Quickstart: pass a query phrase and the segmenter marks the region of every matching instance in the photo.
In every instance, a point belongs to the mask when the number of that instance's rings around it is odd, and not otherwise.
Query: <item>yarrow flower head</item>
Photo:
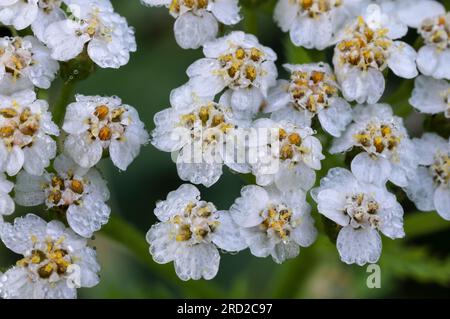
[[[174,26],[174,30],[175,38],[179,46],[185,49],[197,49],[205,43],[216,38],[219,28],[219,22],[225,25],[232,25],[236,24],[241,20],[240,11],[238,0],[141,0],[144,4],[152,6],[165,6],[169,8],[169,12],[176,20]]]
[[[59,68],[59,64],[55,60],[51,58],[49,49],[43,45],[33,36],[28,36],[24,37],[6,37],[0,38],[0,93],[5,94],[10,94],[20,90],[31,88],[34,86],[45,89],[49,88],[53,79],[54,79]]]
[[[65,0],[70,10],[70,15],[66,19],[49,24],[45,31],[44,42],[51,50],[53,58],[60,61],[67,61],[72,59],[79,55],[83,51],[85,46],[87,46],[87,52],[90,58],[99,66],[103,68],[118,68],[128,63],[131,52],[136,52],[136,44],[133,29],[128,26],[126,19],[115,13],[109,0],[94,0],[90,1],[82,0]]]
[[[308,127],[300,127],[293,124],[286,119],[281,120],[277,122],[271,119],[259,119],[254,122],[252,127],[256,134],[262,135],[251,139],[255,142],[250,142],[249,159],[253,174],[255,175],[257,185],[266,186],[274,184],[282,191],[287,191],[300,188],[304,190],[308,190],[314,185],[316,177],[315,170],[321,170],[321,160],[325,158],[322,152],[322,146],[319,140],[314,136],[314,131]]]
[[[437,79],[450,79],[450,14],[449,12],[430,18],[424,20],[418,30],[419,33],[424,41],[424,46],[418,51],[417,62],[418,68],[422,74],[431,76]]]
[[[450,220],[450,140],[446,140],[434,133],[426,133],[419,139],[413,139],[419,159],[419,166],[416,173],[411,175],[409,183],[405,190],[409,198],[414,202],[418,209],[425,211],[429,211],[436,210],[439,215],[446,220]]]
[[[370,104],[376,103],[381,97],[385,88],[385,80],[382,72],[388,67],[398,76],[405,78],[414,78],[418,74],[415,62],[417,54],[411,46],[404,42],[393,40],[397,37],[405,35],[393,26],[385,25],[382,13],[378,5],[369,5],[365,17],[360,17],[343,33],[341,41],[335,47],[333,59],[334,68],[344,96],[349,101],[366,102]]]
[[[444,113],[445,117],[450,118],[450,84],[445,80],[440,80],[424,76],[421,75],[415,79],[415,85],[409,103],[419,111],[430,114]]]
[[[290,81],[279,80],[276,87],[269,91],[267,105],[264,109],[265,112],[272,112],[272,119],[278,119],[285,118],[298,125],[303,126],[311,126],[312,118],[317,115],[323,129],[334,136],[340,136],[341,133],[351,121],[352,115],[350,106],[347,101],[339,96],[340,89],[329,65],[323,62],[299,65],[284,64],[284,68],[290,73]]]
[[[21,206],[37,206],[45,203],[47,208],[56,210],[65,216],[69,225],[76,234],[88,238],[92,236],[94,232],[98,230],[109,221],[110,209],[105,203],[109,198],[109,193],[106,183],[95,168],[88,169],[80,167],[65,155],[59,155],[54,162],[55,173],[44,172],[42,176],[34,176],[24,172],[18,173],[15,189],[15,196],[14,200]]]
[[[14,202],[9,194],[12,190],[15,184],[7,180],[5,174],[1,173],[0,176],[0,228],[2,227],[1,225],[3,221],[3,216],[9,215],[13,213],[15,209],[15,205]]]
[[[277,70],[274,62],[277,58],[275,52],[271,49],[260,44],[255,36],[239,31],[235,31],[226,36],[205,44],[203,50],[205,57],[196,61],[188,68],[187,73],[190,78],[189,84],[198,95],[203,96],[213,96],[227,89],[231,92],[231,106],[234,110],[249,115],[253,115],[259,110],[267,96],[268,89],[276,84]]]
[[[408,182],[408,177],[417,169],[418,161],[414,146],[408,135],[401,118],[393,115],[391,107],[386,104],[377,104],[373,105],[358,105],[354,110],[353,122],[341,137],[335,139],[329,153],[335,153],[344,152],[354,147],[363,150],[352,160],[351,169],[357,178],[361,179],[365,178],[369,182],[373,182],[379,184],[388,180],[397,185],[403,187],[407,186]]]
[[[79,165],[86,168],[92,167],[100,161],[104,150],[108,150],[112,161],[115,166],[122,170],[126,170],[131,163],[139,153],[142,145],[147,143],[148,139],[148,134],[139,118],[137,111],[131,106],[123,104],[121,100],[117,97],[110,97],[90,96],[76,95],[76,102],[68,105],[63,126],[63,130],[69,134],[65,141],[65,149],[68,155]]]
[[[396,25],[399,31],[406,35],[408,27],[414,28],[418,28],[423,20],[441,14],[445,13],[445,9],[442,4],[434,0],[375,0],[385,14],[385,20],[388,20],[392,25]]]
[[[82,287],[94,287],[99,281],[98,273],[100,268],[96,260],[96,254],[94,250],[86,246],[87,240],[75,234],[72,230],[68,229],[59,221],[52,221],[48,223],[36,215],[29,214],[22,218],[16,218],[13,224],[3,224],[1,228],[1,238],[6,246],[14,252],[23,256],[16,265],[0,276],[0,297],[7,299],[67,299],[76,298],[77,293],[76,289]]]
[[[223,94],[218,103],[214,102],[211,97],[207,98],[201,98],[194,93],[189,86],[186,85],[172,91],[171,98],[171,107],[156,114],[154,120],[156,127],[152,134],[152,144],[160,150],[168,152],[178,152],[176,160],[178,173],[181,179],[208,187],[216,183],[222,174],[222,166],[225,164],[235,171],[242,173],[248,173],[249,169],[244,157],[238,157],[243,150],[245,137],[242,129],[250,125],[249,121],[240,118],[232,111],[228,94]]]
[[[30,174],[35,175],[41,175],[46,167],[50,164],[50,160],[56,156],[56,143],[50,135],[59,136],[59,128],[51,121],[51,115],[48,111],[48,105],[46,101],[42,100],[37,100],[35,92],[31,90],[25,90],[16,93],[10,96],[4,96],[0,95],[0,170],[11,176],[16,175],[22,167]]]
[[[265,188],[253,185],[249,185],[244,187],[241,191],[241,195],[230,208],[230,213],[236,224],[240,226],[241,234],[249,248],[252,254],[258,257],[266,257],[271,256],[275,262],[281,263],[288,259],[294,258],[299,254],[300,248],[310,246],[315,240],[317,236],[317,232],[314,226],[314,221],[310,214],[310,206],[306,203],[305,195],[300,189],[292,192],[282,193],[274,188]]]
[[[247,247],[239,234],[238,227],[232,220],[228,212],[224,211],[218,211],[212,203],[200,200],[200,193],[194,185],[184,184],[175,191],[169,193],[165,201],[158,202],[154,212],[160,222],[152,226],[145,237],[150,245],[150,252],[155,262],[163,264],[173,261],[178,277],[183,280],[193,279],[197,280],[203,278],[208,280],[214,278],[218,271],[220,260],[218,248],[231,252],[239,251]]]
[[[341,258],[345,263],[362,265],[377,262],[381,254],[382,246],[381,239],[378,231],[392,239],[404,237],[403,222],[403,208],[397,201],[395,196],[387,191],[384,184],[374,184],[365,179],[356,177],[348,170],[341,168],[332,168],[321,181],[320,187],[312,190],[313,199],[318,203],[318,211],[341,227],[338,235],[336,244]]]
[[[309,49],[315,48],[321,50],[334,44],[336,37],[340,32],[349,18],[357,16],[367,4],[368,0],[278,0],[273,17],[283,32],[290,32],[291,41],[297,46],[302,46]]]
[[[18,30],[22,30],[26,28],[32,24],[36,19],[38,15],[38,4],[39,0],[0,0],[0,22],[6,25],[11,25]]]

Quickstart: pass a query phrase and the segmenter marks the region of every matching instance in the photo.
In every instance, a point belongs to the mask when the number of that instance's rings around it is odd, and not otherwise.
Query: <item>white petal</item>
[[[297,46],[302,46],[308,49],[317,48],[315,49],[321,50],[332,44],[333,26],[327,13],[316,18],[311,18],[307,16],[303,16],[295,20],[292,26],[290,33],[291,39],[293,43]]]
[[[434,210],[434,196],[435,188],[433,178],[430,173],[428,169],[424,167],[419,167],[416,173],[409,177],[408,186],[404,189],[409,199],[414,202],[417,208],[422,211],[430,211]]]
[[[44,239],[46,235],[47,224],[44,220],[37,216],[32,214],[29,214],[24,217],[20,217],[15,219],[13,224],[5,224],[2,229],[1,236],[2,241],[9,249],[18,254],[24,254],[33,247],[33,239]]]
[[[189,203],[196,203],[200,198],[200,193],[198,189],[193,185],[187,184],[183,184],[176,190],[169,193],[166,200],[157,202],[156,207],[154,213],[159,220],[163,221],[167,221],[173,216],[178,215],[184,211],[186,207]]]
[[[342,226],[348,225],[350,220],[349,215],[345,214],[344,209],[346,202],[346,194],[333,189],[326,189],[321,191],[317,195],[318,211],[325,216],[338,224]]]
[[[266,257],[272,254],[275,248],[276,243],[267,236],[266,232],[261,230],[259,226],[254,227],[242,229],[242,235],[245,239],[247,243],[252,254],[257,257]]]
[[[189,12],[183,14],[175,20],[174,29],[175,37],[178,44],[184,49],[196,49],[203,45],[205,42],[213,40],[216,36],[218,32],[218,22],[211,13],[204,11],[200,17]]]
[[[226,25],[233,25],[239,22],[242,18],[239,13],[240,10],[238,0],[215,0],[211,5],[211,12],[216,16],[217,20]]]
[[[415,61],[416,61],[417,54],[415,50],[411,46],[404,42],[399,41],[395,41],[392,46],[390,51],[390,55],[388,61],[388,66],[397,76],[409,79],[416,77],[418,74]]]
[[[177,243],[174,239],[172,233],[172,228],[173,226],[169,223],[163,223],[158,223],[152,226],[146,235],[146,239],[150,246],[149,250],[155,262],[162,264],[168,263],[174,260],[178,247]]]
[[[265,189],[261,187],[253,185],[249,185],[242,188],[241,193],[241,197],[237,198],[234,203],[230,208],[230,213],[232,217],[236,224],[242,227],[250,227],[258,225],[263,221],[263,219],[260,214],[260,211],[266,208],[267,204],[269,200],[269,197]]]
[[[293,230],[290,235],[293,240],[300,246],[305,247],[312,245],[316,239],[318,234],[317,230],[314,225],[314,220],[309,212],[304,214],[300,217],[299,224]]]
[[[147,143],[148,139],[148,134],[143,127],[139,126],[129,126],[125,132],[124,136],[120,140],[116,140],[112,141],[109,148],[111,159],[115,166],[122,170],[126,170],[127,168],[139,154],[142,145]]]
[[[278,25],[279,25],[283,32],[286,32],[290,30],[297,16],[298,12],[298,8],[296,4],[290,0],[279,0],[276,5],[274,13],[274,19]]]
[[[421,75],[415,79],[415,84],[409,103],[417,109],[422,112],[434,114],[442,112],[446,109],[447,106],[443,98],[443,94],[445,94],[450,87],[446,80],[439,80]]]
[[[82,237],[88,238],[92,237],[93,233],[101,229],[102,226],[108,222],[110,213],[110,208],[104,203],[102,198],[95,195],[89,195],[85,197],[79,205],[74,204],[70,205],[66,215],[68,223],[73,230]]]
[[[93,166],[99,162],[102,156],[103,148],[99,140],[92,141],[85,133],[81,135],[69,135],[66,139],[64,146],[66,151],[78,165],[88,168]]]
[[[276,263],[280,264],[289,259],[292,259],[298,256],[299,252],[300,252],[299,245],[294,242],[290,242],[286,243],[281,242],[276,245],[275,246],[271,254],[271,255],[273,259]]]
[[[419,139],[413,139],[413,143],[415,147],[415,151],[418,156],[419,164],[426,166],[429,166],[433,164],[435,160],[435,156],[437,152],[445,153],[448,148],[448,141],[438,135],[434,133],[426,133]]]
[[[217,220],[219,223],[211,235],[211,241],[215,244],[221,249],[231,252],[235,252],[243,250],[247,247],[245,240],[241,237],[240,233],[240,229],[238,225],[233,221],[229,212],[225,211],[217,211],[218,218]]]
[[[440,216],[446,220],[450,220],[450,188],[443,186],[439,186],[436,190],[434,194],[434,203],[436,210]]]
[[[188,279],[198,280],[202,278],[209,280],[215,277],[218,271],[220,260],[220,256],[216,247],[211,244],[198,244],[191,247],[187,247],[183,249],[180,249],[175,257],[174,264],[176,273],[181,280],[190,280]]]
[[[301,163],[299,163],[293,166],[288,163],[286,164],[282,164],[278,172],[275,176],[275,183],[278,189],[284,192],[294,190],[300,188],[306,191],[313,187],[315,183],[316,179],[316,174],[314,170],[307,166]]]
[[[417,57],[417,66],[419,70],[422,74],[435,77],[434,75],[436,70],[439,66],[439,54],[433,46],[429,45],[426,45],[420,49],[419,49]]]
[[[15,145],[10,152],[6,163],[6,171],[8,175],[13,176],[17,174],[23,166],[25,159],[23,150],[19,147],[20,146]]]
[[[231,106],[235,112],[240,113],[247,114],[251,116],[257,113],[263,104],[264,97],[259,89],[255,87],[250,88],[243,88],[232,91],[231,102]]]
[[[391,204],[387,207],[383,207],[378,213],[380,219],[380,224],[379,228],[382,233],[392,239],[403,238],[405,235],[403,227],[403,216],[404,212],[402,206],[394,199]]]
[[[443,14],[445,14],[445,9],[441,4],[436,1],[424,0],[418,0],[414,1],[408,0],[399,0],[396,9],[397,9],[396,13],[402,22],[413,28],[418,28],[423,20],[429,18]]]
[[[377,231],[371,228],[363,229],[353,229],[350,225],[340,230],[337,240],[337,247],[342,261],[348,264],[357,263],[360,267],[368,263],[376,263],[381,255],[382,244],[380,236]]]
[[[379,185],[385,184],[391,173],[391,165],[389,161],[384,158],[379,157],[375,158],[371,158],[369,154],[365,152],[362,152],[355,156],[351,163],[351,170],[352,172],[358,180]]]
[[[350,105],[342,98],[333,98],[331,102],[329,107],[320,111],[318,115],[319,120],[321,125],[324,130],[333,136],[338,137],[340,136],[352,119],[352,113]]]

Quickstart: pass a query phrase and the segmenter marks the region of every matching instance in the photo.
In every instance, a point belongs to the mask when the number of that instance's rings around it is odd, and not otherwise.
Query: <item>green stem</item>
[[[57,101],[52,109],[53,120],[60,128],[61,126],[65,116],[66,108],[72,96],[75,89],[76,83],[75,81],[68,81],[64,83],[63,83],[62,87],[60,91],[61,92],[59,97]]]
[[[145,235],[119,216],[115,215],[110,218],[109,222],[101,231],[102,234],[126,247],[134,256],[138,261],[144,265],[153,273],[167,282],[182,290],[184,297],[197,298],[215,298],[223,297],[224,293],[216,287],[213,282],[199,281],[194,281],[184,282],[176,277],[172,264],[161,265],[154,262],[149,252],[149,246],[145,239]]]

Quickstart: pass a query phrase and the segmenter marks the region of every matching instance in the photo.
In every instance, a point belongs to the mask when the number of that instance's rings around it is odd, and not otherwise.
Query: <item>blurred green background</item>
[[[79,298],[278,298],[429,297],[448,297],[450,280],[450,223],[439,218],[436,213],[416,213],[414,207],[398,192],[400,199],[408,211],[406,225],[407,239],[394,241],[385,238],[381,261],[382,281],[381,289],[369,289],[366,285],[366,267],[350,266],[341,263],[334,244],[325,234],[324,225],[317,212],[313,211],[321,234],[317,242],[310,247],[302,250],[297,258],[278,266],[269,258],[255,258],[247,250],[236,255],[223,254],[218,275],[214,280],[184,283],[176,277],[172,264],[158,265],[151,260],[144,234],[156,220],[153,214],[155,203],[183,183],[177,176],[176,168],[168,153],[161,152],[148,144],[126,172],[120,172],[106,159],[99,165],[106,178],[111,192],[110,204],[113,212],[111,221],[91,242],[97,249],[99,260],[102,267],[100,284],[92,289],[79,289]],[[142,6],[138,0],[112,0],[117,12],[125,16],[136,31],[138,51],[131,56],[130,63],[118,70],[99,69],[86,80],[78,84],[76,93],[92,95],[118,95],[127,104],[135,106],[149,131],[154,128],[153,117],[155,113],[169,106],[169,92],[187,81],[185,70],[191,63],[202,56],[201,50],[183,50],[176,45],[173,35],[173,19],[165,8],[150,8]],[[274,1],[269,1],[258,8],[244,10],[246,20],[235,28],[257,33],[261,43],[271,47],[279,54],[279,66],[286,62],[303,62],[322,58],[322,53],[294,48],[272,20],[271,13]],[[242,178],[224,169],[224,174],[217,184],[208,189],[200,187],[203,199],[213,202],[219,209],[228,209],[240,192],[240,188],[245,184]],[[417,125],[423,119],[406,103],[413,81],[403,81],[389,74],[386,100],[393,103],[397,113],[408,117],[412,134],[421,134]],[[0,265],[3,270],[18,259],[1,246],[0,251]],[[344,158],[328,157],[325,166],[344,165]],[[51,103],[58,94],[58,82],[50,93]],[[408,34],[407,40],[413,43],[417,36],[414,30]],[[257,5],[260,0],[247,0]],[[332,51],[328,50],[326,54],[328,60]]]

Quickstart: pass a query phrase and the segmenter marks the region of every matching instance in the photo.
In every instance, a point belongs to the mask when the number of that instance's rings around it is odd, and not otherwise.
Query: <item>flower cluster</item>
[[[323,50],[331,46],[332,66],[324,61],[283,65],[288,74],[288,79],[279,79],[275,64],[277,57],[273,50],[260,44],[256,36],[235,30],[216,38],[218,21],[228,25],[240,20],[236,1],[219,0],[199,1],[176,0],[160,1],[144,0],[149,5],[166,5],[175,19],[175,36],[182,49],[202,47],[204,56],[187,68],[188,82],[170,93],[171,107],[157,113],[154,119],[156,127],[152,133],[151,143],[160,150],[173,153],[181,180],[210,187],[220,179],[223,165],[240,174],[253,175],[254,185],[245,186],[228,211],[218,211],[214,205],[200,200],[200,193],[194,185],[185,184],[158,203],[154,212],[160,221],[149,230],[147,237],[153,259],[159,263],[174,262],[176,273],[183,280],[215,277],[218,270],[220,256],[217,251],[236,252],[247,248],[256,257],[272,257],[275,262],[280,263],[299,254],[299,247],[312,246],[318,234],[307,195],[317,204],[317,211],[335,225],[338,232],[336,244],[341,260],[346,263],[362,265],[379,261],[382,249],[380,233],[392,239],[404,238],[403,219],[404,211],[396,195],[403,191],[419,210],[435,210],[445,219],[450,220],[450,141],[433,133],[425,133],[422,138],[411,138],[402,117],[396,115],[396,106],[384,102],[386,75],[389,69],[397,77],[416,80],[409,103],[421,112],[450,117],[449,53],[450,19],[441,4],[433,0],[277,0],[273,18],[283,32],[289,32],[292,43],[301,48]],[[334,154],[344,154],[350,169],[334,166],[317,184],[316,173],[322,169],[322,160]],[[408,32],[408,28],[415,28],[425,44],[418,52],[410,45],[400,40]]]
[[[97,68],[118,68],[127,64],[136,47],[134,32],[125,19],[115,12],[110,0],[0,0],[0,22],[12,33],[0,39],[0,239],[8,249],[22,257],[0,277],[0,298],[75,298],[79,287],[92,287],[99,282],[99,267],[95,251],[87,242],[110,220],[109,189],[97,165],[103,158],[109,158],[114,166],[123,171],[129,167],[147,141],[161,151],[172,153],[179,177],[186,182],[157,204],[154,213],[158,220],[146,234],[150,254],[157,263],[174,263],[176,275],[182,280],[212,279],[218,274],[221,253],[234,253],[247,249],[256,257],[271,257],[276,264],[297,257],[301,247],[309,247],[315,242],[322,224],[315,219],[319,214],[337,230],[335,242],[341,260],[348,264],[363,265],[378,262],[382,251],[381,234],[394,240],[406,236],[403,226],[404,204],[414,205],[421,211],[436,211],[444,220],[450,220],[450,139],[432,132],[422,132],[412,137],[395,101],[388,103],[387,74],[415,82],[408,102],[419,111],[448,121],[450,116],[450,15],[439,2],[432,0],[277,0],[273,14],[275,22],[303,55],[304,63],[283,63],[287,76],[279,79],[276,53],[249,33],[223,29],[242,21],[239,0],[141,0],[145,5],[166,7],[175,19],[174,32],[177,43],[183,49],[202,49],[203,56],[187,68],[188,82],[170,92],[170,106],[154,115],[155,127],[150,137],[135,108],[114,97],[76,95],[72,102],[70,88]],[[225,166],[254,185],[245,185],[228,210],[219,210],[213,203],[202,200],[199,189],[192,184],[210,187],[219,181]],[[14,216],[15,205],[47,209],[54,220],[33,214]],[[62,80],[59,103],[49,106],[47,90],[60,75]],[[309,49],[328,50],[330,60],[306,58]],[[401,40],[411,27],[420,36],[414,47]]]
[[[88,246],[88,241],[110,218],[109,193],[106,182],[95,165],[104,157],[110,157],[113,164],[121,170],[126,170],[139,153],[141,146],[147,143],[149,137],[135,108],[125,104],[117,97],[86,96],[77,95],[74,102],[69,104],[70,95],[65,91],[74,86],[76,79],[72,76],[67,80],[61,72],[63,80],[60,103],[49,108],[46,91],[57,77],[60,65],[64,63],[66,69],[73,62],[78,65],[85,63],[103,68],[117,68],[128,63],[130,53],[136,50],[134,32],[127,24],[126,20],[115,12],[109,0],[0,0],[0,22],[12,30],[13,36],[0,38],[0,238],[7,248],[23,257],[15,265],[0,276],[0,298],[73,298],[77,297],[77,288],[95,286],[99,281],[99,267],[94,249]],[[9,217],[15,212],[15,204],[26,207],[35,207],[43,205],[55,219],[49,221],[35,214]],[[74,75],[80,70],[72,69]]]

